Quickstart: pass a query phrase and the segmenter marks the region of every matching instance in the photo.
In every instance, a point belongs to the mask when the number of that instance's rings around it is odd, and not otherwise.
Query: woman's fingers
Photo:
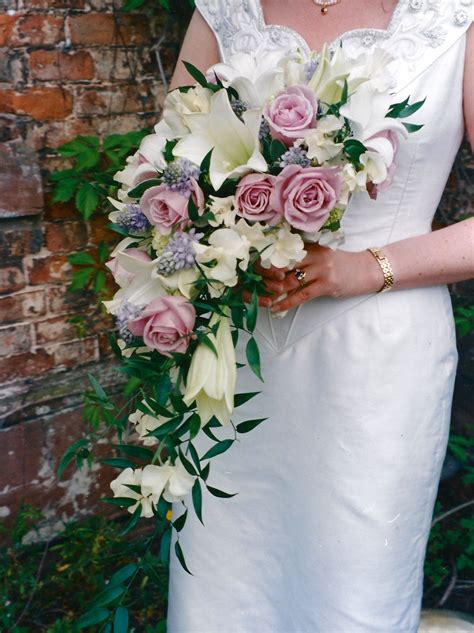
[[[273,299],[272,297],[260,296],[258,298],[259,305],[262,307],[270,307],[272,303]],[[250,304],[252,300],[252,294],[245,290],[242,294],[245,303]]]
[[[271,310],[276,313],[288,310],[308,301],[323,294],[322,289],[322,284],[317,280],[297,289],[285,298],[272,306]]]
[[[284,281],[286,269],[279,268],[272,266],[269,268],[265,268],[261,265],[261,261],[259,259],[255,264],[254,270],[265,279],[269,279],[277,281]]]

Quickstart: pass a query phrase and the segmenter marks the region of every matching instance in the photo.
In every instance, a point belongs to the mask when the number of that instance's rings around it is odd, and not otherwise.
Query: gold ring
[[[298,268],[294,270],[294,275],[298,282],[299,282],[300,286],[304,286],[305,284],[306,272]]]

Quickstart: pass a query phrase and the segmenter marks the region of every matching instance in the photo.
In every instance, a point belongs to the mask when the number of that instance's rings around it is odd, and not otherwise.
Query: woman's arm
[[[180,86],[194,84],[194,80],[191,78],[182,62],[183,60],[191,63],[204,73],[211,66],[219,62],[219,54],[217,42],[212,31],[199,12],[195,10],[186,33],[170,85],[170,91]]]
[[[278,296],[284,293],[290,293],[287,298],[277,303],[272,309],[276,312],[286,310],[306,301],[321,295],[340,297],[377,292],[383,285],[383,273],[372,254],[366,251],[354,253],[340,250],[332,250],[315,245],[309,245],[307,256],[300,266],[306,273],[306,286],[301,288],[293,273],[274,269],[260,271],[265,278],[268,289]],[[394,290],[457,282],[474,277],[474,217],[428,234],[402,240],[389,244],[382,249],[390,261],[395,277]],[[474,148],[474,30],[472,26],[467,35],[464,81],[464,112],[466,128],[471,147]],[[263,297],[260,304],[269,306],[273,300]]]

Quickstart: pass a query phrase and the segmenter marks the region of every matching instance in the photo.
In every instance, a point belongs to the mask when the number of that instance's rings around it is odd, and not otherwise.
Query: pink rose
[[[112,274],[116,283],[121,286],[126,282],[130,281],[135,275],[120,264],[117,257],[114,257],[105,263],[105,264]],[[130,256],[140,261],[151,261],[151,259],[147,253],[137,248],[131,248],[123,251],[126,255]]]
[[[236,190],[236,198],[237,214],[242,217],[248,220],[266,222],[273,224],[277,223],[281,218],[282,212],[273,208],[270,204],[270,199],[276,177],[271,175],[263,174],[249,174],[242,179],[239,183]]]
[[[318,231],[328,217],[330,212],[336,205],[342,186],[342,179],[339,167],[310,167],[306,168],[296,165],[288,165],[277,177],[270,202],[273,207],[282,210],[285,218],[291,226],[297,229],[309,232]]]
[[[151,224],[157,227],[160,233],[167,235],[171,233],[172,227],[179,223],[187,223],[189,218],[188,213],[188,208],[189,196],[192,195],[194,202],[201,213],[204,207],[204,194],[195,180],[191,178],[193,189],[191,194],[184,195],[176,191],[171,190],[167,185],[163,183],[157,186],[147,189],[140,200],[140,208]]]
[[[293,86],[288,88],[277,96],[271,104],[266,104],[264,110],[264,114],[268,121],[273,136],[282,141],[288,143],[292,143],[294,139],[303,137],[302,131],[316,127],[316,117],[318,104],[316,97],[312,90],[305,86]]]
[[[129,321],[128,325],[130,332],[136,336],[142,336],[145,343],[148,347],[155,349],[165,356],[170,356],[170,352],[185,352],[189,344],[189,338],[194,326],[196,314],[194,308],[191,303],[183,297],[177,296],[165,296],[152,300],[138,318]]]

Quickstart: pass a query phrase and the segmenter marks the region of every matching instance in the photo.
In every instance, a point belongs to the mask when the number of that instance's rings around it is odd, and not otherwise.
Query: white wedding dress
[[[235,421],[265,417],[270,418],[212,462],[209,484],[239,495],[227,500],[204,494],[202,527],[191,509],[180,539],[192,577],[184,572],[173,553],[170,574],[168,633],[416,633],[419,624],[425,550],[448,435],[452,394],[457,358],[452,310],[446,285],[342,299],[322,298],[306,303],[279,321],[262,309],[257,326],[265,383],[261,384],[247,369],[239,369],[238,392],[262,390],[261,394],[238,409]],[[426,126],[400,143],[394,185],[374,202],[366,195],[354,196],[344,218],[345,250],[356,251],[428,232],[463,134],[462,85],[466,35],[472,12],[469,0],[400,0],[387,30],[364,29],[346,33],[338,40],[354,55],[379,44],[396,56],[396,92],[393,101],[428,99],[416,118]],[[223,60],[239,50],[259,54],[276,47],[309,49],[300,36],[287,28],[265,25],[259,0],[196,0],[196,4],[216,35]],[[233,435],[223,428],[221,437]]]

